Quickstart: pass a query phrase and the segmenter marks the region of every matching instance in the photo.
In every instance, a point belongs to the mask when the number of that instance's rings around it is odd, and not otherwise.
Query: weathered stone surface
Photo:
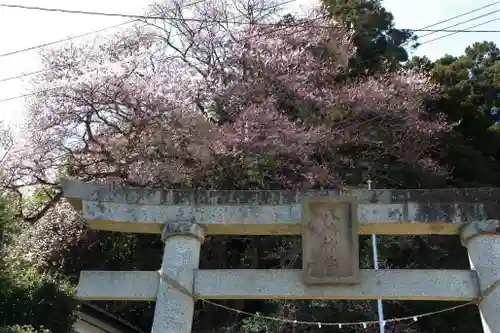
[[[203,241],[203,233],[198,225],[192,223],[186,235],[179,235],[179,237],[166,237],[160,272],[160,279],[154,314],[152,329],[151,333],[191,333],[193,320],[194,310],[193,283],[195,279],[195,275],[199,265],[200,252],[200,248]]]
[[[308,286],[302,283],[302,270],[255,270],[251,269],[233,270],[227,270],[197,270],[195,276],[194,291],[204,299],[316,299],[331,300],[352,299],[375,299],[471,301],[479,295],[477,277],[474,271],[460,270],[360,270],[360,284],[352,285],[338,285],[334,286],[322,285]],[[78,290],[79,297],[90,300],[97,299],[120,299],[141,300],[150,297],[155,294],[159,279],[157,272],[113,272],[100,271],[82,273]],[[144,282],[140,282],[145,273],[156,280],[145,278]],[[117,273],[122,276],[116,280]]]
[[[175,236],[185,236],[197,238],[203,244],[206,232],[206,229],[204,225],[197,224],[194,219],[189,220],[185,221],[180,220],[169,223],[165,223],[163,226],[162,235],[161,237],[164,242],[170,237]]]
[[[327,197],[334,197],[350,195],[356,197],[358,203],[359,233],[385,235],[458,234],[462,225],[471,221],[490,219],[500,219],[500,207],[498,189],[467,189],[419,190],[351,190],[340,193],[336,191],[318,191],[302,192],[280,191],[206,191],[184,190],[140,189],[107,185],[88,184],[63,178],[62,182],[66,198],[79,210],[83,210],[84,216],[94,228],[105,230],[128,232],[161,233],[163,224],[181,220],[194,219],[198,223],[206,225],[208,234],[219,235],[235,234],[244,235],[296,235],[301,233],[300,225],[301,205],[304,199],[316,196]]]
[[[81,271],[80,276],[77,293],[77,297],[86,300],[123,300],[146,301],[154,301],[157,295],[160,277],[158,271]]]
[[[145,205],[108,202],[83,201],[83,216],[96,229],[130,232],[161,233],[164,223],[173,223],[180,221],[193,220],[206,226],[208,234],[228,235],[271,235],[275,234],[294,235],[301,234],[301,220],[302,208],[301,204],[278,205]],[[359,234],[458,234],[460,227],[468,221],[483,220],[486,216],[482,204],[473,203],[455,204],[437,204],[433,205],[414,203],[393,204],[359,204],[357,210],[359,222]]]
[[[377,203],[384,204],[409,202],[428,203],[434,202],[447,203],[463,202],[468,203],[498,203],[500,199],[500,188],[443,189],[435,189],[431,190],[423,189],[383,189],[365,190],[361,189],[340,191],[334,190],[300,191],[274,190],[248,190],[244,191],[224,190],[195,190],[191,189],[177,190],[146,188],[136,188],[124,186],[109,185],[85,183],[78,181],[63,178],[61,181],[66,198],[91,201],[106,201],[126,203],[154,205],[163,204],[176,205],[200,205],[257,204],[282,205],[300,203],[307,197],[348,196],[356,197],[359,203]]]
[[[468,225],[463,228],[461,236],[463,242],[467,248],[472,268],[477,272],[479,290],[482,298],[478,304],[481,315],[481,319],[485,333],[500,333],[500,220],[487,220],[485,221],[477,221]]]
[[[500,220],[494,219],[487,219],[485,220],[479,220],[473,221],[465,225],[461,230],[460,235],[463,245],[466,247],[469,240],[480,235],[485,234],[495,234],[500,235]],[[499,271],[500,269],[500,261],[499,263]]]
[[[355,198],[332,199],[328,198],[306,199],[302,207],[302,252],[304,280],[305,284],[357,283],[359,279],[359,254],[357,208]]]
[[[203,205],[252,204],[256,205],[263,204],[268,204],[270,205],[300,203],[304,198],[312,196],[335,196],[340,194],[339,191],[332,190],[312,191],[261,190],[248,190],[244,191],[224,190],[197,190],[191,189],[181,190],[177,190],[146,188],[138,188],[123,186],[86,183],[63,178],[61,181],[65,197],[79,200],[113,202],[154,205],[166,204],[189,205]]]

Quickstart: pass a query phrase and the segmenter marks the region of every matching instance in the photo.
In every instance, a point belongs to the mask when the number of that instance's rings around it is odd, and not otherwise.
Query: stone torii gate
[[[112,231],[161,234],[165,244],[161,269],[157,271],[85,271],[81,273],[77,296],[87,300],[123,300],[156,301],[152,333],[191,333],[194,308],[194,295],[201,299],[290,299],[355,300],[364,299],[478,301],[484,330],[488,333],[500,333],[500,189],[386,190],[355,190],[347,192],[327,191],[294,192],[284,191],[206,191],[147,189],[91,184],[62,179],[64,195],[93,228]],[[472,270],[413,270],[359,270],[358,245],[358,234],[397,235],[421,235],[426,234],[459,235],[469,254]],[[274,270],[261,269],[199,270],[200,247],[206,234],[211,235],[303,235],[303,270],[278,269]]]

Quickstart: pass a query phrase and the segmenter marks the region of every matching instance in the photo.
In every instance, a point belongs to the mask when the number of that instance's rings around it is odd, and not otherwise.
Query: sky
[[[119,24],[130,19],[123,18],[92,16],[46,12],[7,8],[0,8],[0,80],[41,69],[41,65],[37,51],[24,52],[8,56],[1,56],[6,53],[62,39]],[[424,27],[491,3],[494,0],[421,0],[417,1],[385,0],[383,2],[386,8],[393,13],[397,28],[417,29]],[[78,1],[56,0],[5,0],[1,2],[20,5],[59,8],[77,10],[142,14],[147,6],[153,0],[94,0]],[[19,96],[30,91],[31,85],[27,79],[17,79],[0,83],[0,119],[13,127],[17,135],[24,119],[24,98],[17,98],[3,102],[1,100]],[[461,54],[466,47],[476,41],[489,40],[500,43],[500,33],[459,33],[421,46],[413,55],[426,55],[433,60],[447,53],[455,55]],[[474,29],[489,30],[500,30],[500,0],[499,4],[460,18],[433,27],[433,29],[440,29],[494,11],[499,11],[479,19],[456,26],[450,29],[465,29],[477,24],[499,18],[498,21],[480,26]],[[298,0],[287,8],[292,13],[299,13],[301,9],[310,7],[316,0]],[[422,42],[449,34],[447,33],[438,33],[421,38]]]

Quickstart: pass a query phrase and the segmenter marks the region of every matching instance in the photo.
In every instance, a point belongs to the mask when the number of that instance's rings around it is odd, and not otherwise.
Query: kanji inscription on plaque
[[[357,206],[355,198],[343,197],[336,198],[312,198],[304,200],[302,212],[302,239],[304,283],[313,284],[341,283],[350,284],[359,283],[359,252]]]

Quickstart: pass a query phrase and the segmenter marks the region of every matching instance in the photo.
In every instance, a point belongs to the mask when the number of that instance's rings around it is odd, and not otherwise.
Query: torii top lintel
[[[500,188],[446,189],[418,189],[414,190],[400,189],[360,189],[339,191],[331,190],[298,191],[278,190],[179,190],[148,188],[137,188],[105,184],[94,184],[63,178],[61,181],[65,196],[76,209],[83,212],[84,217],[93,227],[104,230],[156,233],[161,232],[161,225],[177,219],[194,219],[199,223],[205,224],[209,234],[267,235],[272,234],[301,234],[301,211],[304,200],[308,198],[322,198],[350,196],[356,199],[359,223],[359,233],[395,235],[402,234],[458,234],[462,225],[468,221],[500,218]]]

